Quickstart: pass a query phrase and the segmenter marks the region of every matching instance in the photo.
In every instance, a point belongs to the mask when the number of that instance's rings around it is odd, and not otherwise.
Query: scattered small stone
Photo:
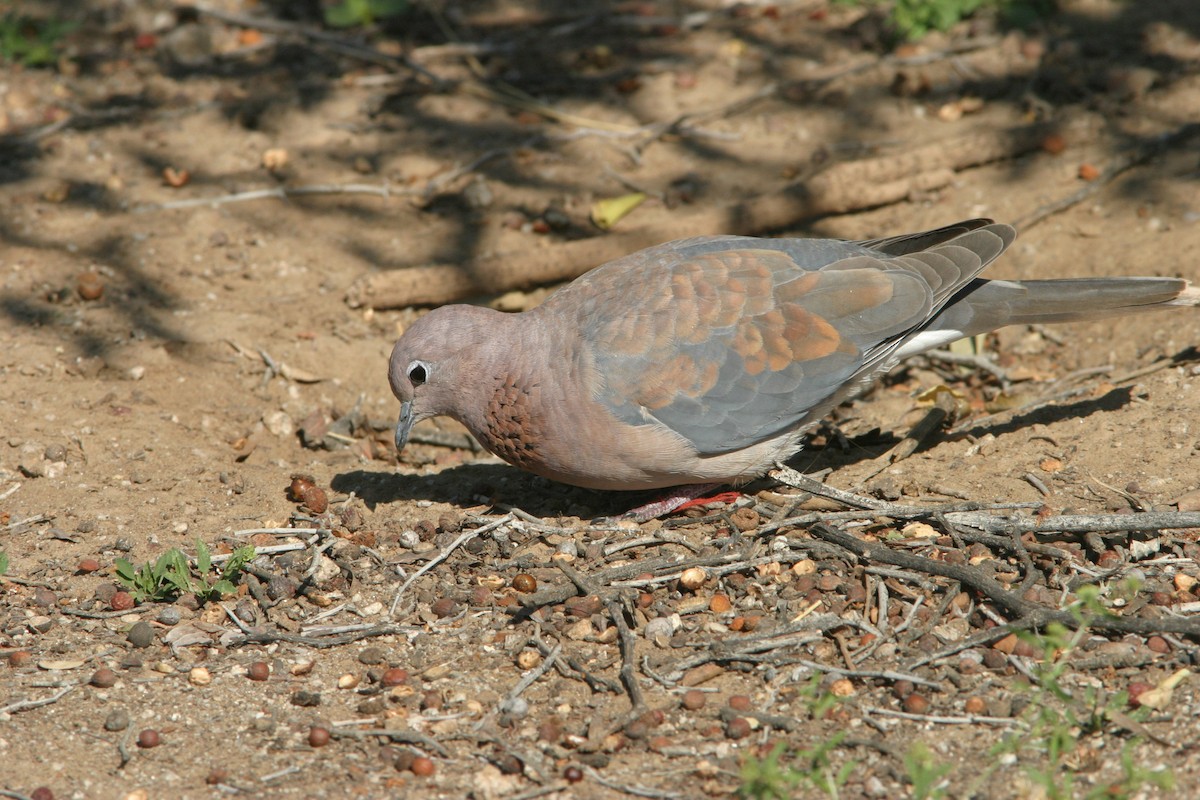
[[[729,612],[732,608],[732,604],[729,597],[721,592],[713,595],[708,604],[709,610],[717,614],[723,614]]]
[[[529,670],[537,667],[543,660],[541,654],[534,650],[523,650],[517,655],[516,662],[518,667],[523,670]]]
[[[420,706],[422,710],[430,710],[437,711],[444,707],[444,699],[440,691],[434,690],[427,690],[422,695]]]
[[[1078,177],[1082,180],[1090,182],[1096,180],[1100,175],[1099,169],[1091,163],[1082,163],[1078,169]]]
[[[301,690],[294,693],[290,699],[291,704],[300,707],[314,707],[321,704],[321,697],[320,693],[305,690]]]
[[[93,270],[88,270],[78,275],[76,290],[82,300],[89,301],[94,301],[99,299],[103,294],[105,288],[103,279],[99,273]]]
[[[20,668],[28,665],[33,661],[32,656],[27,650],[16,650],[9,653],[7,660],[11,668]]]
[[[207,785],[218,785],[228,783],[230,776],[228,770],[220,767],[215,767],[207,774],[205,781]]]
[[[337,688],[344,690],[348,690],[357,688],[361,681],[361,677],[354,673],[343,673],[337,680]]]
[[[100,688],[111,688],[117,681],[117,676],[114,671],[106,667],[101,667],[94,671],[89,681],[91,685]]]
[[[976,696],[972,696],[967,698],[964,704],[964,709],[967,714],[983,714],[986,710],[986,702],[980,697]]]
[[[144,648],[149,646],[155,641],[155,632],[153,627],[148,623],[143,620],[134,623],[127,634],[127,639],[132,646],[136,648]]]
[[[453,616],[458,613],[459,604],[454,598],[444,597],[437,600],[432,604],[431,609],[434,615],[439,618],[445,618]]]
[[[172,605],[164,608],[160,611],[156,619],[161,624],[168,626],[173,626],[179,623],[182,618],[182,611],[176,606]]]
[[[1171,652],[1170,644],[1161,636],[1157,635],[1152,635],[1147,639],[1146,644],[1147,648],[1156,653],[1165,654]]]
[[[563,775],[564,779],[569,783],[576,783],[581,782],[584,776],[582,771],[579,767],[573,766],[569,766],[564,770]]]
[[[320,748],[325,746],[330,742],[331,736],[330,732],[327,728],[320,726],[312,726],[309,731],[308,740],[309,745],[314,748]]]
[[[130,718],[128,712],[120,707],[109,712],[103,724],[105,730],[112,732],[121,731],[127,729],[130,723]]]
[[[557,719],[551,718],[542,721],[538,727],[537,734],[537,740],[553,744],[558,742],[561,739],[563,731],[561,725]]]
[[[33,600],[34,604],[42,608],[51,608],[58,605],[58,597],[54,592],[44,587],[36,587],[33,594]]]
[[[202,666],[192,668],[189,672],[189,683],[195,686],[201,687],[210,685],[212,681],[212,676],[209,670]]]
[[[270,676],[270,666],[265,662],[257,661],[250,664],[247,669],[247,677],[253,681],[266,681]]]
[[[79,574],[89,574],[97,571],[102,568],[100,562],[94,558],[83,558],[77,563],[76,572]]]
[[[132,609],[135,604],[132,595],[124,591],[116,591],[111,597],[109,604],[113,611],[123,611]]]

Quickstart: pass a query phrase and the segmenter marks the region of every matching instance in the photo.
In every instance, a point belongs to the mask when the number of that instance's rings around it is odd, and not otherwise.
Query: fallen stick
[[[346,295],[351,307],[389,308],[447,303],[478,293],[498,293],[534,285],[574,279],[593,267],[645,247],[680,238],[699,235],[726,234],[751,235],[795,225],[802,220],[883,206],[949,185],[956,171],[1020,155],[1038,147],[1046,131],[1040,125],[1001,131],[986,131],[919,147],[906,153],[838,163],[803,181],[731,206],[676,212],[640,228],[546,247],[496,253],[476,260],[467,267],[430,265],[370,274],[355,282]]]

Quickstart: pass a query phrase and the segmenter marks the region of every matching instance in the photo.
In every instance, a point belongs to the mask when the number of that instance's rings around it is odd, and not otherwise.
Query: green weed
[[[185,555],[177,548],[168,549],[154,562],[147,562],[137,568],[125,558],[115,561],[117,580],[129,590],[137,602],[173,600],[180,595],[191,592],[201,599],[206,600],[232,593],[236,588],[234,583],[244,567],[255,555],[254,547],[249,546],[236,549],[217,575],[210,576],[213,566],[209,549],[202,541],[197,540],[197,549],[195,577]]]

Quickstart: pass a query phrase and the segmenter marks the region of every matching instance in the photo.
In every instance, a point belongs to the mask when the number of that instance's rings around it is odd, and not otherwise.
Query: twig
[[[389,616],[394,616],[401,598],[408,588],[419,578],[451,555],[456,549],[475,537],[512,522],[514,518],[513,514],[509,513],[482,527],[464,532],[458,538],[409,577],[397,591],[389,610]]]
[[[16,713],[48,705],[55,703],[68,693],[74,689],[77,685],[73,684],[63,688],[56,693],[48,697],[36,700],[25,700],[17,701],[6,706],[0,706],[0,714],[10,713]]]
[[[219,207],[227,204],[265,199],[273,199],[286,200],[293,197],[316,195],[335,195],[364,194],[388,198],[392,196],[413,195],[421,194],[419,190],[395,190],[385,183],[381,185],[361,184],[320,184],[252,190],[207,198],[193,198],[154,204],[144,204],[131,208],[132,213],[143,213],[153,211],[176,210],[200,207]]]
[[[412,730],[384,729],[368,729],[352,730],[335,728],[330,731],[332,738],[360,739],[373,738],[383,738],[410,744],[418,744],[443,757],[449,757],[449,751],[434,739]]]
[[[511,710],[515,702],[520,696],[525,691],[531,686],[556,664],[562,649],[562,645],[558,643],[549,653],[545,655],[543,660],[538,666],[531,670],[511,689],[507,695],[498,705],[498,710],[502,713],[506,713]]]
[[[644,697],[637,679],[635,667],[636,645],[632,632],[624,617],[624,611],[612,596],[608,595],[603,598],[608,613],[619,633],[622,664],[619,673],[630,699],[631,705],[630,715],[636,716],[645,710]],[[559,568],[584,594],[602,596],[596,586],[564,562],[556,562]]]
[[[960,725],[981,724],[1005,727],[1010,727],[1014,726],[1023,727],[1023,723],[1019,720],[1006,717],[993,717],[981,715],[948,716],[942,715],[919,714],[875,707],[863,707],[860,711],[864,714],[875,714],[938,724]]]

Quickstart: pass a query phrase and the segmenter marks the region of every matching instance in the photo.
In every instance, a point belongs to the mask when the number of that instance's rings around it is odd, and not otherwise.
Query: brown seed
[[[537,591],[537,580],[531,575],[523,573],[515,576],[511,581],[512,588],[521,593],[528,594]]]
[[[216,785],[226,783],[230,777],[229,773],[226,769],[219,767],[214,767],[208,774],[205,780],[207,785]]]
[[[386,687],[393,687],[406,684],[410,677],[408,671],[402,668],[390,668],[384,671],[380,679],[380,683]]]
[[[709,609],[714,613],[721,614],[726,613],[731,610],[732,604],[729,597],[722,593],[717,593],[712,596],[709,603]]]
[[[29,796],[31,800],[54,800],[54,795],[52,790],[49,787],[43,786],[33,790]]]
[[[90,679],[91,685],[100,688],[109,688],[115,685],[117,677],[114,671],[106,667],[101,667],[94,671]]]
[[[323,514],[328,508],[328,501],[327,496],[323,489],[314,486],[305,492],[302,499],[302,506],[315,514]]]
[[[681,703],[684,708],[693,711],[702,709],[706,703],[706,697],[704,692],[696,689],[691,689],[684,693]]]
[[[551,743],[557,743],[562,735],[562,727],[556,719],[551,718],[542,721],[538,728],[538,740]]]
[[[752,702],[749,696],[744,694],[734,694],[728,698],[727,704],[731,708],[738,711],[745,712],[750,711],[753,707]]]
[[[257,681],[267,681],[270,675],[270,667],[266,662],[256,661],[249,665],[247,671],[247,675],[250,680]]]
[[[898,679],[893,684],[892,691],[895,697],[902,699],[911,694],[915,689],[914,685],[910,680],[904,679]]]
[[[162,176],[165,183],[173,188],[180,188],[186,185],[190,179],[190,174],[188,170],[184,169],[179,169],[168,166],[163,169]]]
[[[517,775],[523,772],[524,766],[521,760],[513,754],[503,754],[496,759],[495,764],[501,773],[507,775]]]
[[[749,721],[742,717],[733,717],[727,722],[725,732],[727,738],[737,740],[745,738],[752,733],[752,727]]]
[[[436,690],[427,690],[422,694],[421,707],[424,710],[440,710],[444,704],[444,700],[441,693]]]
[[[903,701],[904,710],[913,714],[927,714],[930,705],[928,700],[922,693],[914,692],[905,697]]]
[[[570,783],[576,783],[581,782],[584,776],[582,770],[576,766],[569,766],[564,770],[563,777]]]
[[[1053,133],[1046,136],[1042,139],[1041,148],[1046,152],[1052,155],[1058,155],[1066,149],[1067,145],[1065,138],[1061,134]]]
[[[964,704],[964,710],[970,714],[981,714],[985,712],[986,708],[986,702],[980,697],[976,696],[972,696],[967,698]]]
[[[123,591],[117,591],[112,597],[109,604],[113,611],[124,611],[134,608],[134,599],[130,593]]]
[[[409,769],[415,775],[421,777],[427,777],[433,775],[436,769],[433,761],[427,757],[422,756],[418,756],[413,759]]]
[[[8,663],[11,668],[20,668],[25,666],[32,662],[32,656],[27,650],[18,650],[8,653]]]
[[[325,746],[330,742],[331,736],[330,732],[327,728],[320,726],[312,726],[309,731],[308,740],[309,745],[314,748],[320,748]]]
[[[1148,648],[1153,652],[1164,654],[1171,652],[1169,643],[1162,637],[1157,635],[1153,635],[1148,638],[1146,643]]]
[[[1098,168],[1089,163],[1084,163],[1079,166],[1078,171],[1078,177],[1085,181],[1092,181],[1097,179],[1100,175]]]
[[[1151,684],[1143,682],[1131,682],[1128,687],[1127,691],[1129,702],[1132,707],[1140,707],[1140,696],[1146,692],[1154,688]]]
[[[452,598],[444,597],[437,600],[432,604],[431,609],[434,615],[439,618],[445,618],[453,616],[458,612],[458,602]]]
[[[1174,599],[1170,593],[1163,591],[1156,591],[1151,594],[1151,601],[1154,605],[1163,606],[1168,606],[1173,605]]]
[[[156,747],[161,743],[161,738],[158,732],[153,729],[145,729],[138,734],[137,744],[140,748],[148,749]]]
[[[297,502],[301,502],[306,492],[315,487],[315,479],[310,476],[302,474],[296,474],[292,476],[291,483],[289,487],[289,496],[292,501]]]
[[[104,289],[104,285],[103,280],[99,273],[92,271],[87,271],[80,274],[77,278],[77,284],[76,288],[80,298],[86,301],[93,301],[98,299],[102,296]]]
[[[77,573],[82,574],[87,574],[98,571],[101,567],[100,563],[97,559],[91,558],[83,558],[78,563],[76,569]]]

